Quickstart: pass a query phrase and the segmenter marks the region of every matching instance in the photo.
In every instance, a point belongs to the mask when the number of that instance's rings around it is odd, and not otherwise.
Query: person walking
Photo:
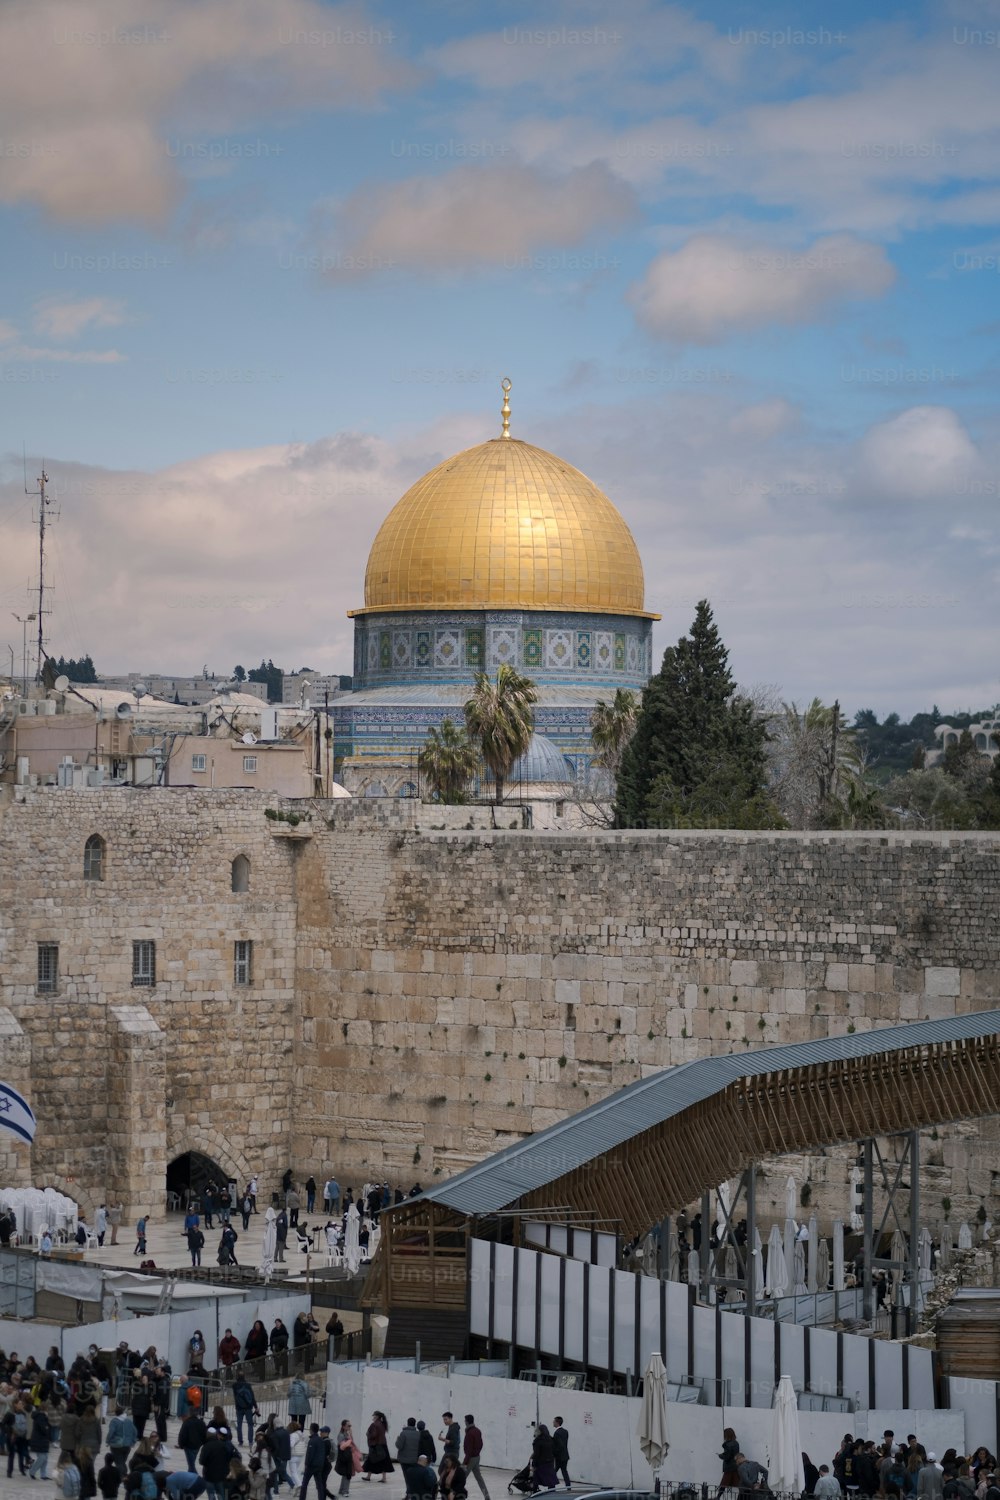
[[[241,1443],[244,1425],[246,1429],[246,1442],[250,1443],[254,1434],[253,1419],[260,1415],[253,1389],[245,1375],[241,1373],[236,1379],[233,1388],[233,1397],[236,1414],[237,1434],[237,1441]]]
[[[109,1205],[107,1213],[109,1226],[111,1231],[111,1247],[118,1244],[118,1231],[121,1225],[123,1217],[123,1205],[118,1202]]]
[[[289,1415],[298,1419],[304,1430],[311,1413],[311,1407],[309,1387],[301,1376],[296,1376],[291,1381],[288,1388],[287,1398]]]
[[[103,1500],[117,1500],[121,1485],[122,1477],[111,1453],[106,1452],[104,1463],[97,1473],[97,1489]]]
[[[290,1458],[288,1462],[288,1479],[293,1489],[298,1489],[301,1484],[303,1475],[303,1463],[308,1437],[300,1422],[295,1417],[290,1417],[288,1427],[290,1454]]]
[[[99,1246],[103,1247],[108,1226],[108,1212],[106,1204],[102,1204],[96,1209],[94,1230],[97,1237]]]
[[[298,1223],[299,1213],[301,1205],[300,1195],[293,1184],[286,1195],[286,1206],[288,1213],[288,1219],[289,1227],[294,1228]]]
[[[360,1452],[354,1440],[351,1424],[348,1420],[343,1419],[335,1443],[336,1455],[333,1467],[340,1479],[338,1496],[348,1496],[351,1480],[356,1472],[360,1470],[362,1461]]]
[[[253,1211],[253,1202],[248,1186],[243,1194],[240,1207],[241,1209],[244,1232],[248,1232],[250,1218]]]
[[[411,1416],[397,1436],[395,1445],[398,1462],[402,1471],[407,1493],[411,1492],[411,1479],[420,1455],[420,1436],[416,1419]]]
[[[442,1414],[443,1427],[438,1439],[442,1442],[442,1461],[449,1456],[458,1461],[460,1451],[461,1435],[459,1426],[450,1410]]]
[[[926,1454],[926,1460],[919,1471],[916,1493],[920,1500],[943,1500],[944,1490],[943,1472],[937,1465],[935,1452],[931,1451]]]
[[[137,1429],[132,1419],[125,1411],[121,1404],[117,1404],[109,1425],[107,1435],[108,1447],[122,1478],[125,1477],[128,1454],[138,1439]]]
[[[249,1182],[247,1191],[251,1201],[253,1214],[258,1214],[257,1202],[258,1190],[258,1176],[255,1172],[251,1177]]]
[[[29,1478],[44,1480],[48,1479],[47,1470],[48,1457],[52,1440],[52,1424],[49,1412],[42,1405],[34,1408],[28,1442],[28,1447],[34,1457],[29,1470]]]
[[[388,1422],[384,1413],[376,1409],[373,1413],[366,1435],[367,1450],[363,1465],[363,1480],[370,1481],[372,1474],[379,1475],[379,1482],[385,1483],[387,1475],[395,1472],[388,1448]]]
[[[227,1223],[221,1233],[217,1259],[220,1266],[232,1265],[238,1267],[238,1262],[236,1258],[235,1249],[238,1237],[237,1232],[232,1228],[231,1224]]]
[[[725,1489],[739,1486],[739,1477],[737,1471],[737,1456],[740,1452],[740,1446],[733,1428],[728,1427],[724,1429],[722,1450],[719,1455],[723,1470],[717,1496]]]
[[[142,1214],[136,1224],[136,1245],[133,1252],[136,1256],[140,1255],[145,1256],[147,1253],[147,1229],[149,1218],[149,1214]]]
[[[562,1478],[564,1486],[567,1491],[572,1488],[568,1470],[568,1432],[561,1416],[555,1416],[553,1424],[552,1436],[554,1455],[554,1461],[557,1471]]]
[[[299,1494],[299,1500],[306,1500],[310,1481],[314,1479],[319,1500],[326,1500],[323,1473],[327,1452],[326,1441],[321,1437],[319,1424],[311,1423],[309,1430],[309,1437],[306,1444],[303,1459],[301,1488]]]
[[[210,1426],[199,1456],[202,1476],[205,1482],[209,1500],[227,1500],[227,1487],[226,1482],[229,1474],[232,1440],[213,1426]]]
[[[182,1421],[177,1438],[177,1443],[184,1453],[188,1469],[194,1472],[198,1453],[207,1439],[207,1426],[199,1411],[191,1411]]]
[[[200,1267],[202,1263],[201,1256],[205,1241],[204,1233],[197,1224],[187,1230],[187,1243],[191,1258],[192,1267]]]
[[[532,1469],[535,1485],[541,1489],[555,1489],[557,1480],[554,1457],[554,1446],[552,1437],[546,1424],[538,1423],[532,1443]]]
[[[490,1500],[489,1492],[480,1468],[480,1459],[483,1448],[483,1437],[480,1429],[476,1426],[473,1414],[466,1414],[463,1438],[463,1464],[467,1475],[473,1476],[485,1500]]]

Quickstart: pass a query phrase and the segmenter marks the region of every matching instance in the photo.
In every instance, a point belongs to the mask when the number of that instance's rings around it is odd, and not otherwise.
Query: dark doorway
[[[199,1209],[205,1188],[209,1182],[214,1182],[217,1188],[226,1184],[228,1175],[215,1161],[198,1152],[187,1152],[175,1158],[167,1167],[166,1185],[168,1194],[175,1195],[178,1206],[183,1209],[193,1199],[198,1200]]]

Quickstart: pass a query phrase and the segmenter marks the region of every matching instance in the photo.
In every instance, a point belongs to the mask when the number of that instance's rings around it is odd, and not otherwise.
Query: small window
[[[236,986],[244,987],[252,985],[252,940],[237,940],[234,944],[234,982]]]
[[[59,949],[58,944],[48,943],[39,943],[37,950],[37,989],[39,993],[54,993],[58,986],[58,959]]]
[[[91,881],[100,881],[104,880],[105,841],[100,835],[94,834],[86,840],[84,854],[84,879]]]
[[[192,754],[192,764],[191,768],[193,773],[202,773],[206,771],[207,765],[207,759],[206,754]]]
[[[151,940],[133,941],[132,984],[137,987],[153,987],[156,982],[156,944]]]
[[[250,862],[247,856],[240,854],[233,859],[231,871],[231,887],[233,892],[244,893],[249,892],[250,878]]]
[[[257,755],[245,755],[243,758],[243,769],[245,773],[255,773],[257,769]]]

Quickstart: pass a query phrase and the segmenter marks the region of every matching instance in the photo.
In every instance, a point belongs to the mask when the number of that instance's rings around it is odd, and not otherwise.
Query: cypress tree
[[[720,826],[747,828],[782,826],[782,820],[767,795],[765,754],[766,728],[749,701],[738,696],[728,664],[728,654],[714,623],[709,602],[701,600],[689,634],[665,651],[661,669],[645,690],[635,734],[625,752],[618,781],[614,820],[619,827]]]

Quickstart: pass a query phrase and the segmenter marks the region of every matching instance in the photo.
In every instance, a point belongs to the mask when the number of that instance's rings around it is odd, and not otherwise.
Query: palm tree
[[[462,803],[468,782],[475,773],[478,762],[477,750],[464,731],[458,728],[450,718],[444,718],[439,730],[430,727],[426,741],[419,752],[418,767],[421,775],[425,777],[438,801],[451,804]]]
[[[466,728],[471,738],[477,742],[486,765],[493,773],[496,791],[495,800],[498,805],[502,802],[504,783],[514,763],[528,749],[534,729],[533,705],[537,702],[537,690],[533,682],[508,665],[500,665],[495,683],[485,674],[476,674],[472,696],[465,704]]]
[[[639,697],[633,690],[618,688],[611,704],[598,700],[591,716],[591,740],[595,755],[595,762],[610,773],[616,782],[625,748],[634,734],[639,710]]]

